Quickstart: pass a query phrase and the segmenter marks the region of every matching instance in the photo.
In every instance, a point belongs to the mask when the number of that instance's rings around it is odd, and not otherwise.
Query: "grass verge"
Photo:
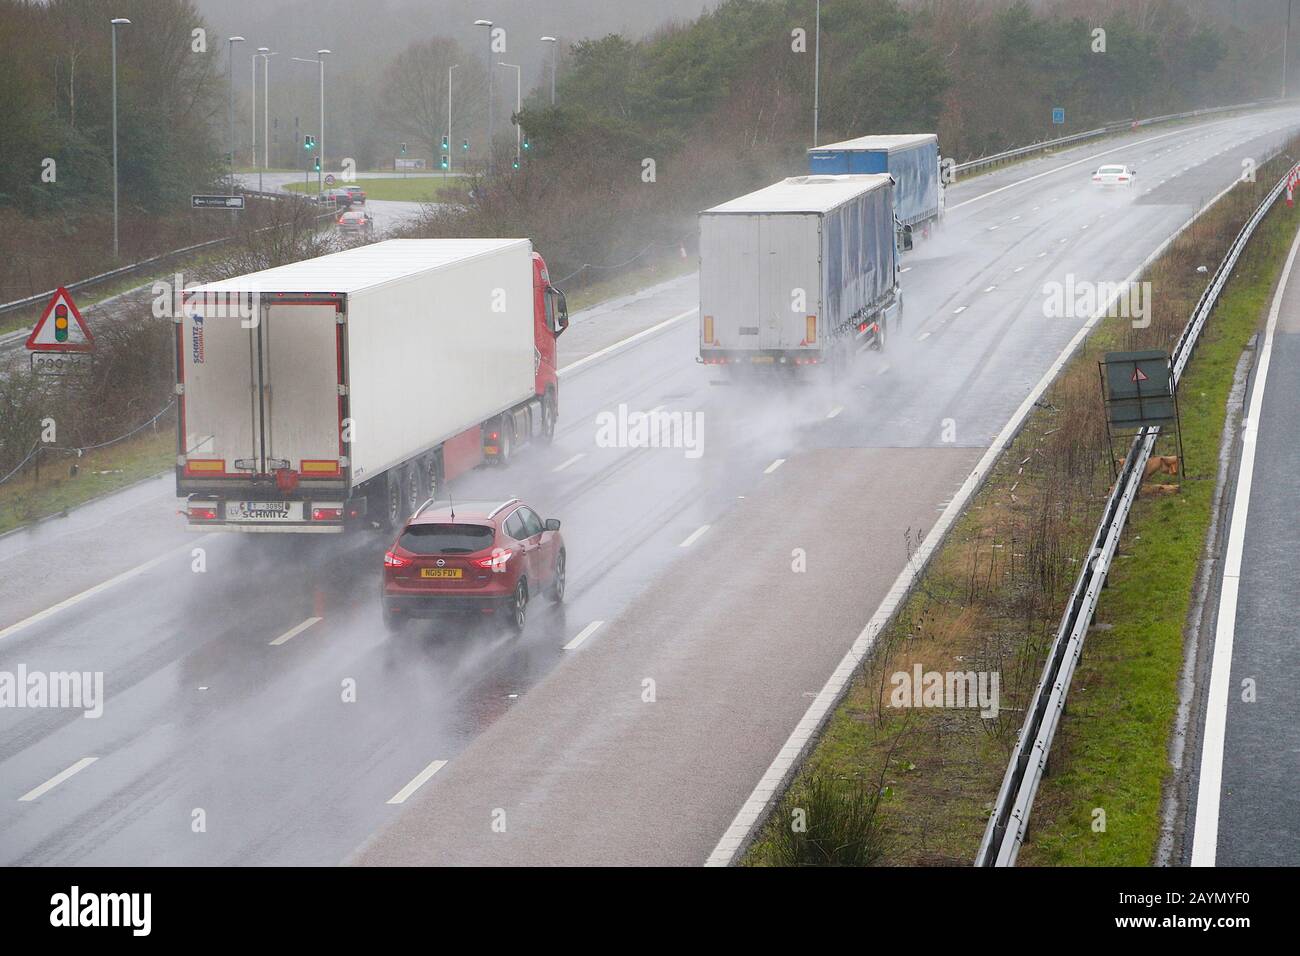
[[[414,176],[407,178],[358,178],[352,183],[337,183],[333,186],[326,186],[325,190],[337,189],[345,185],[358,185],[367,193],[367,199],[415,202],[464,201],[469,187],[469,183],[459,183],[455,179],[445,180],[441,177],[431,176]],[[287,183],[285,189],[314,196],[319,192],[317,183],[314,179],[308,183],[298,182]]]
[[[880,862],[888,865],[971,864],[1014,741],[1112,481],[1095,361],[1107,350],[1171,346],[1208,279],[1195,266],[1219,261],[1239,228],[1289,160],[1282,160],[1252,185],[1242,184],[1188,229],[1148,271],[1155,311],[1150,329],[1135,331],[1128,319],[1105,319],[1054,383],[950,533],[896,617],[881,635],[815,746],[744,859],[747,865],[780,865],[788,861],[786,828],[798,817],[812,780],[879,781]],[[1182,631],[1210,516],[1219,441],[1235,365],[1251,333],[1257,328],[1300,214],[1279,204],[1251,243],[1206,329],[1179,393],[1188,469],[1177,494],[1140,497],[1098,611],[1053,749],[1053,771],[1038,794],[1024,864],[1148,865],[1161,828],[1159,810],[1182,657]],[[988,720],[970,707],[909,707],[896,695],[918,664],[924,672],[993,672],[1000,676],[999,712]],[[1094,808],[1106,811],[1106,830],[1093,833]],[[1172,440],[1165,437],[1156,453],[1173,454]],[[909,554],[918,541],[908,533]]]

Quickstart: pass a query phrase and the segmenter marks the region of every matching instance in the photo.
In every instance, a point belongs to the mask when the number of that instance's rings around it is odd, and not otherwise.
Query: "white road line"
[[[967,310],[967,306],[963,305],[955,309],[953,313],[954,315],[958,315]]]
[[[911,271],[912,267],[908,266],[903,268],[899,270],[900,274],[905,273]]]
[[[20,803],[33,801],[87,767],[98,759],[97,757],[83,757],[74,764],[35,788],[31,790],[19,798]]]
[[[0,640],[7,637],[113,587],[118,584],[151,570],[170,558],[182,552],[190,553],[197,545],[200,539],[196,539],[161,555],[62,601],[0,630]]]
[[[827,419],[832,419],[839,415],[843,410],[843,405],[837,405],[830,410],[827,415]]]
[[[929,331],[927,331],[918,337],[918,341],[923,341],[927,338],[931,336],[932,333]]]
[[[679,547],[684,548],[689,547],[707,532],[711,526],[709,524],[705,524],[693,532],[684,540],[680,543]]]
[[[994,231],[1000,227],[998,225],[988,226],[988,231]]]
[[[1224,563],[1203,735],[1191,864],[1195,866],[1214,866],[1216,861],[1227,710],[1240,576],[1259,426],[1276,327],[1284,294],[1300,245],[1300,235],[1296,235],[1271,305],[1249,410],[1242,429],[1242,451]]]
[[[322,620],[322,617],[313,616],[308,618],[270,642],[270,646],[278,646],[287,642],[296,636]]]
[[[558,370],[557,374],[562,375],[569,373],[611,353],[619,350],[639,340],[671,326],[697,313],[699,308],[693,308],[687,311],[668,319],[577,360]]]
[[[890,370],[891,366],[886,363],[876,370],[875,374],[878,376],[884,374]]]
[[[771,463],[763,472],[765,474],[770,474],[776,471],[787,459],[782,458],[778,458]]]
[[[1022,266],[1024,265],[1016,267],[1013,271],[1014,273],[1018,273],[1024,270],[1025,266]]]
[[[603,625],[604,620],[597,620],[591,622],[584,628],[572,639],[561,648],[564,650],[574,650],[579,646],[598,629]]]
[[[1041,258],[1046,256],[1048,253],[1044,251],[1038,254],[1037,258]]]
[[[1201,207],[1152,251],[1078,330],[1014,412],[927,533],[923,543],[892,584],[886,596],[839,663],[762,775],[707,859],[707,866],[725,866],[732,863],[765,813],[771,800],[776,797],[837,703],[880,632],[887,625],[968,501],[978,491],[1002,450],[1011,441],[1034,406],[1102,318],[1114,305],[1122,289],[1127,289],[1195,221],[1236,185],[1235,181]]]
[[[1011,221],[1013,222],[1018,221],[1022,218],[1019,214],[1016,216],[1012,217]]]
[[[984,293],[990,293],[995,290],[996,290],[997,286],[996,285],[992,285],[984,289]]]
[[[387,801],[387,804],[400,804],[404,802],[430,778],[446,765],[447,760],[434,760],[391,798]]]
[[[1134,149],[1140,146],[1181,134],[1184,130],[1175,131],[1129,144],[1112,148],[1015,182],[1006,185],[948,207],[950,211],[979,201],[1007,190],[1086,163],[1115,152]],[[1050,201],[1055,202],[1060,197],[1052,197]]]
[[[575,463],[585,457],[585,453],[578,453],[552,469],[553,473],[562,471]]]

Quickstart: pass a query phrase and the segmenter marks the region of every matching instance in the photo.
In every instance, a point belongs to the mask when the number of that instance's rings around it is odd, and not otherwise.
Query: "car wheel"
[[[526,621],[526,611],[528,600],[528,593],[526,583],[522,577],[517,584],[508,606],[509,613],[508,622],[510,629],[517,634],[523,632]]]
[[[566,553],[562,548],[558,553],[552,579],[549,590],[549,596],[554,603],[562,603],[565,595],[566,581]]]

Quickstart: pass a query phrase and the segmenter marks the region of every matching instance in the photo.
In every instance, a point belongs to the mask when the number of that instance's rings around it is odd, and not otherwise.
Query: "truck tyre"
[[[549,596],[553,603],[563,603],[566,585],[566,553],[562,548],[558,553],[551,582],[548,591]]]
[[[426,500],[424,493],[428,486],[428,479],[425,465],[418,461],[412,461],[403,470],[405,509],[407,515],[413,514]]]
[[[439,456],[436,454],[429,457],[424,467],[425,488],[428,499],[437,501],[441,488],[441,464]]]
[[[513,417],[508,413],[499,419],[499,430],[498,450],[496,462],[499,466],[504,467],[508,465],[513,455],[514,436]]]
[[[547,390],[542,402],[542,409],[541,438],[544,443],[549,444],[553,441],[556,428],[556,422],[557,416],[553,391]]]
[[[507,621],[509,629],[516,634],[521,633],[524,629],[526,621],[526,611],[528,600],[528,592],[525,580],[521,577],[517,584],[513,594],[507,605]]]
[[[403,507],[404,497],[400,469],[394,468],[387,472],[382,490],[381,508],[379,510],[385,532],[395,532],[400,529],[405,515]]]

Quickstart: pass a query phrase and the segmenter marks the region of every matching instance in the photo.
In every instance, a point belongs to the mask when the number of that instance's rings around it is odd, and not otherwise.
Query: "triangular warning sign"
[[[1135,366],[1131,381],[1136,383],[1148,380],[1148,376],[1144,373],[1142,371],[1140,367]]]
[[[68,291],[61,287],[54,294],[26,342],[27,349],[33,351],[66,352],[88,352],[93,349],[94,339]]]

